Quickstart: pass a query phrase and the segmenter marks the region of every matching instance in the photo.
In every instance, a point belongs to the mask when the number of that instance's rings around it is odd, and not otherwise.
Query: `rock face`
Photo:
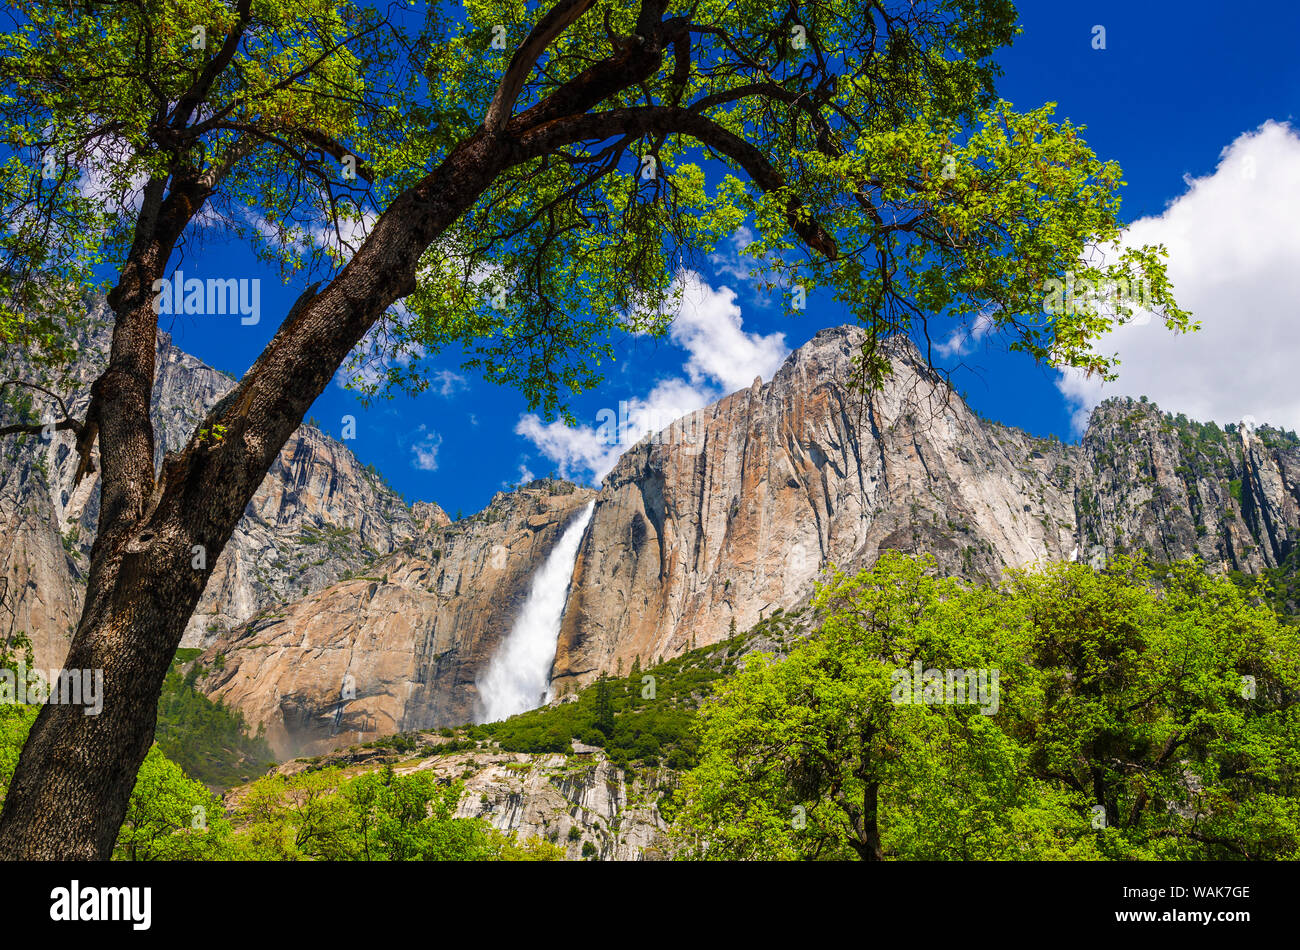
[[[1213,568],[1254,573],[1281,565],[1295,548],[1300,522],[1300,446],[1294,436],[1263,426],[1218,428],[1159,413],[1153,405],[1131,400],[1110,400],[1095,409],[1075,462],[1080,475],[1074,496],[1080,522],[1080,545],[1096,563],[1113,551],[1143,548],[1162,560],[1197,555]]]
[[[212,570],[208,586],[186,630],[182,645],[203,646],[272,604],[284,604],[357,571],[416,536],[420,524],[448,522],[444,512],[427,502],[413,513],[373,470],[367,471],[345,447],[313,426],[303,425],[290,437]],[[53,669],[63,661],[84,597],[84,583],[99,513],[98,482],[93,475],[74,488],[75,459],[73,434],[58,432],[49,441],[26,435],[20,444],[10,438],[2,448],[6,464],[0,480],[0,586],[6,592],[5,609],[0,610],[0,635],[23,630],[33,639],[36,666]],[[167,334],[160,332],[153,403],[156,465],[164,453],[181,448],[206,410],[234,387],[235,380],[176,348]],[[102,369],[110,332],[107,310],[100,303],[92,310],[82,347],[88,358],[77,366],[68,405],[74,417],[85,412],[91,384]],[[49,408],[39,402],[30,413],[33,421]]]
[[[1098,562],[1114,552],[1145,549],[1162,559],[1199,555],[1212,567],[1254,572],[1292,562],[1300,527],[1300,439],[1273,429],[1202,426],[1133,400],[1110,400],[1097,409],[1079,446],[1040,439],[977,417],[951,390],[929,377],[910,343],[890,342],[894,376],[868,399],[849,385],[863,331],[844,328],[822,331],[790,357],[771,381],[730,395],[628,450],[598,492],[546,479],[497,498],[481,513],[453,523],[435,503],[406,504],[341,444],[308,424],[291,436],[217,564],[183,642],[206,648],[204,688],[264,727],[279,755],[311,754],[388,733],[464,723],[475,715],[476,679],[513,623],[530,581],[570,519],[595,496],[595,510],[579,551],[554,663],[556,694],[607,673],[718,641],[775,609],[803,603],[824,568],[867,566],[885,549],[930,552],[948,572],[992,579],[1007,567],[1072,557]],[[38,667],[59,665],[79,614],[99,492],[92,479],[73,488],[71,436],[0,444],[0,637],[21,629],[33,637]],[[176,348],[161,334],[154,411],[159,453],[180,447],[206,408],[227,392],[234,381]],[[80,414],[101,364],[108,331],[101,306],[93,318],[69,407]],[[7,394],[3,420],[19,412]]]
[[[456,816],[481,818],[503,832],[516,834],[519,842],[537,836],[565,847],[567,859],[630,860],[655,860],[668,858],[667,824],[658,812],[655,787],[660,770],[646,770],[631,782],[599,752],[570,756],[559,754],[542,756],[495,751],[484,754],[460,753],[430,758],[416,768],[433,768],[440,777],[452,781],[470,771]]]
[[[983,422],[941,383],[937,389],[910,343],[892,342],[893,377],[869,399],[848,386],[864,336],[858,329],[823,330],[788,359],[771,381],[731,395],[632,447],[606,478],[578,562],[556,662],[556,680],[586,682],[598,673],[675,654],[725,638],[732,622],[743,631],[764,613],[800,602],[827,563],[847,567],[871,562],[883,548],[932,552],[948,572],[995,577],[1006,565],[1069,557],[1074,541],[1074,507],[1058,470],[1068,466],[1064,447],[1036,452],[1034,439],[1015,430]]]
[[[945,385],[930,378],[910,342],[890,341],[894,376],[869,399],[848,387],[863,331],[848,327],[823,331],[789,357],[770,383],[733,394],[629,449],[605,480],[577,563],[555,665],[556,690],[588,682],[598,675],[719,641],[734,624],[743,631],[771,609],[799,604],[826,566],[867,566],[885,549],[932,553],[946,572],[995,580],[1006,567],[1084,556],[1098,562],[1114,552],[1143,548],[1164,559],[1198,555],[1214,566],[1254,571],[1279,564],[1294,546],[1300,519],[1300,446],[1275,430],[1227,431],[1161,415],[1151,404],[1114,399],[1098,407],[1080,447],[1039,439],[978,417]]]
[[[539,480],[511,495],[499,494],[484,512],[455,523],[432,501],[407,507],[374,470],[363,466],[348,449],[312,425],[303,425],[289,438],[211,571],[207,587],[185,632],[181,645],[208,648],[204,663],[223,666],[204,681],[212,695],[240,708],[252,726],[265,725],[273,748],[284,757],[323,750],[375,735],[468,721],[474,714],[475,680],[513,621],[533,570],[546,557],[566,520],[595,494],[566,482]],[[92,477],[72,486],[75,463],[71,433],[56,433],[49,441],[30,436],[4,441],[0,495],[0,637],[22,630],[33,639],[35,665],[46,670],[61,665],[79,616],[99,510],[98,484]],[[206,410],[234,387],[234,380],[176,348],[167,334],[159,335],[153,410],[157,459],[183,445]],[[67,405],[75,416],[83,414],[109,342],[109,316],[101,303],[92,310]],[[38,403],[26,415],[34,422],[49,408]]]
[[[476,679],[511,626],[527,593],[532,572],[545,559],[568,520],[587,504],[594,493],[565,482],[542,480],[508,494],[499,493],[485,511],[451,525],[435,516],[403,550],[369,565],[364,576],[340,582],[285,607],[271,607],[241,628],[218,638],[199,661],[208,667],[224,664],[200,683],[209,695],[241,710],[251,723],[266,726],[268,742],[280,757],[315,753],[393,733],[468,722],[475,714]]]
[[[292,435],[246,509],[243,519],[214,567],[205,592],[186,631],[183,646],[204,646],[270,606],[284,606],[358,572],[368,571],[376,561],[414,539],[421,529],[413,514],[377,474],[364,468],[345,446],[312,426],[300,426]],[[445,523],[450,519],[435,505],[426,502],[423,524]]]
[[[456,816],[478,818],[523,842],[536,836],[562,846],[568,860],[664,860],[672,854],[667,822],[659,813],[659,803],[675,784],[676,776],[668,769],[642,769],[633,777],[610,763],[602,750],[575,742],[576,755],[514,753],[491,747],[441,754],[424,754],[403,763],[392,763],[382,750],[369,748],[341,751],[311,762],[300,760],[284,763],[274,771],[288,777],[316,767],[339,766],[352,771],[369,771],[386,762],[399,775],[430,770],[441,783],[464,782]],[[228,790],[224,802],[229,809],[239,805],[248,791],[246,786]]]
[[[34,665],[43,670],[58,666],[66,652],[80,612],[82,597],[75,547],[67,551],[54,512],[43,455],[36,455],[29,446],[11,438],[0,446],[0,640],[7,641],[14,633],[24,633],[32,640]],[[23,442],[34,441],[28,435]]]

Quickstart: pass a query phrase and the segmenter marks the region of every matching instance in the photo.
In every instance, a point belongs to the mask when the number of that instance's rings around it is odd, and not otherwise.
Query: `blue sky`
[[[1022,3],[1023,36],[999,58],[1006,72],[998,91],[1022,110],[1056,100],[1059,116],[1087,126],[1086,139],[1101,157],[1119,161],[1126,175],[1123,214],[1145,241],[1165,240],[1190,263],[1172,271],[1180,301],[1208,326],[1203,339],[1192,345],[1146,327],[1113,341],[1124,360],[1120,383],[1105,392],[1003,351],[993,338],[954,344],[955,383],[981,414],[1038,434],[1074,438],[1089,406],[1108,392],[1153,395],[1165,408],[1226,422],[1247,414],[1292,428],[1300,427],[1300,404],[1290,401],[1297,348],[1297,289],[1300,141],[1291,129],[1300,100],[1300,7],[1287,3],[1142,2],[1073,4],[1049,0]],[[345,414],[357,416],[357,435],[348,445],[364,462],[375,464],[408,500],[434,500],[452,513],[477,511],[507,484],[555,472],[589,482],[611,452],[590,439],[602,410],[617,412],[621,400],[679,409],[749,384],[758,369],[766,378],[783,355],[822,328],[849,322],[842,310],[816,295],[797,320],[782,316],[720,257],[694,289],[700,308],[665,340],[625,339],[605,385],[571,404],[585,431],[570,433],[528,418],[522,395],[461,374],[453,356],[439,365],[445,372],[421,398],[397,397],[364,410],[352,395],[332,384],[310,412],[335,437]],[[178,346],[237,377],[251,365],[300,288],[284,287],[241,246],[210,239],[197,258],[181,262],[187,276],[262,276],[262,322],[249,328],[218,317],[162,317]],[[1094,26],[1105,27],[1105,49],[1093,49]]]

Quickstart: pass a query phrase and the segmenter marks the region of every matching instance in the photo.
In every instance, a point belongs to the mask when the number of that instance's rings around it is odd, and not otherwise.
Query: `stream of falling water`
[[[554,548],[533,577],[529,594],[508,636],[502,641],[484,673],[477,681],[479,722],[492,722],[538,707],[546,701],[560,627],[579,546],[594,509],[594,500],[564,530]]]

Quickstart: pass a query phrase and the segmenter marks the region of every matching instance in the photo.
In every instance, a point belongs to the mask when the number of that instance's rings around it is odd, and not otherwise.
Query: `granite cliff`
[[[340,442],[306,424],[287,443],[216,565],[184,643],[205,648],[203,688],[264,728],[279,755],[312,754],[385,734],[458,724],[475,717],[475,682],[516,617],[530,578],[575,513],[594,498],[596,507],[578,552],[555,658],[554,689],[559,696],[599,676],[719,641],[777,609],[802,604],[825,567],[867,565],[885,548],[932,553],[947,572],[991,579],[1007,567],[1072,557],[1098,563],[1111,553],[1145,548],[1161,559],[1198,555],[1214,568],[1254,573],[1292,563],[1300,524],[1300,444],[1293,435],[1265,427],[1203,425],[1161,412],[1146,401],[1111,400],[1098,407],[1080,444],[1062,444],[982,419],[925,368],[911,343],[888,343],[895,373],[869,397],[851,385],[861,329],[824,330],[790,356],[772,380],[732,394],[630,447],[597,491],[547,479],[495,497],[484,511],[453,523],[435,503],[406,504]],[[93,480],[71,488],[71,437],[6,442],[0,480],[0,634],[25,629],[36,641],[38,666],[57,666],[76,620],[99,498]],[[226,393],[234,381],[181,351],[161,335],[154,409],[159,454],[180,444],[204,408]],[[88,355],[71,405],[82,409],[99,363]],[[103,351],[102,311],[86,352]]]
[[[288,603],[357,571],[414,537],[423,527],[416,521],[448,523],[449,519],[435,504],[409,509],[374,470],[367,470],[344,445],[312,425],[303,425],[289,438],[212,571],[206,590],[186,630],[182,646],[203,646],[270,605]],[[56,431],[50,439],[27,436],[6,439],[0,447],[5,463],[0,474],[0,584],[5,606],[0,612],[0,635],[22,629],[34,640],[36,666],[51,668],[61,664],[82,605],[85,577],[99,512],[98,482],[92,475],[74,487],[75,458],[72,433]],[[156,466],[165,452],[181,448],[206,410],[230,390],[236,381],[177,348],[167,333],[159,333],[153,404]],[[82,346],[87,358],[76,367],[72,390],[65,398],[73,415],[80,415],[89,401],[89,387],[101,370],[111,330],[103,304],[92,309]],[[26,411],[35,420],[48,408],[39,402]],[[15,415],[11,389],[4,416]]]
[[[1144,548],[1162,560],[1197,555],[1213,567],[1254,573],[1283,563],[1294,548],[1300,521],[1300,448],[1294,436],[1266,428],[1202,425],[1162,413],[1151,403],[1115,398],[1098,407],[1079,446],[1039,438],[981,418],[924,367],[918,350],[903,340],[890,341],[893,376],[869,397],[850,385],[863,331],[849,327],[824,330],[790,356],[772,379],[726,397],[630,448],[605,480],[577,563],[553,672],[559,690],[591,681],[595,676],[721,640],[733,623],[742,631],[772,609],[801,603],[828,564],[847,569],[870,564],[883,548],[931,553],[947,573],[994,580],[1007,567],[1079,557],[1098,564],[1110,554]]]
[[[202,684],[210,696],[242,710],[250,722],[267,727],[267,739],[280,757],[316,753],[383,735],[469,721],[475,715],[476,679],[511,626],[525,597],[532,571],[544,560],[567,521],[590,500],[593,493],[568,483],[541,479],[510,493],[498,493],[485,511],[452,524],[434,524],[398,552],[369,564],[365,575],[343,580],[285,606],[270,607],[241,627],[219,637],[198,661],[212,670]]]

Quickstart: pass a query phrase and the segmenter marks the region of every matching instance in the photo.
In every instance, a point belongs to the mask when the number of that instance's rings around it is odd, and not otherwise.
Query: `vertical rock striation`
[[[268,742],[279,756],[313,754],[387,734],[469,722],[477,696],[476,680],[511,627],[526,596],[533,571],[544,561],[572,516],[590,501],[594,493],[567,483],[542,479],[510,493],[499,493],[485,511],[451,525],[437,519],[400,552],[369,565],[366,576],[342,581],[283,608],[270,608],[242,627],[220,637],[199,660],[213,671],[200,684],[212,697],[242,710],[252,724],[266,726]]]
[[[825,566],[869,564],[883,548],[932,552],[947,571],[992,577],[1008,566],[1066,557],[1074,542],[1074,511],[1059,471],[1069,466],[1067,449],[1001,426],[982,421],[944,385],[933,382],[912,345],[896,339],[889,346],[895,374],[870,399],[850,385],[863,331],[845,328],[823,331],[790,356],[771,381],[731,395],[630,448],[605,480],[578,563],[556,663],[556,682],[582,682],[641,656],[643,663],[724,638],[731,624],[743,630],[773,608],[791,606],[807,596]]]
[[[869,398],[850,386],[864,331],[845,327],[823,331],[790,356],[771,381],[733,394],[633,446],[605,479],[576,569],[554,670],[559,688],[589,682],[594,676],[721,640],[733,623],[742,631],[772,609],[802,602],[827,566],[866,567],[885,549],[933,553],[944,572],[995,580],[1005,568],[1083,556],[1097,564],[1113,553],[1143,549],[1164,560],[1197,555],[1213,567],[1255,572],[1284,562],[1300,530],[1300,444],[1277,430],[1218,429],[1162,414],[1150,403],[1115,398],[1098,407],[1080,446],[1043,439],[982,419],[926,370],[918,350],[902,338],[888,342],[894,375]]]
[[[345,447],[313,426],[304,424],[289,438],[219,559],[212,565],[209,583],[182,639],[185,646],[202,646],[272,604],[284,604],[357,571],[414,537],[418,529],[414,515],[374,470],[367,470]],[[74,487],[75,460],[73,433],[59,431],[48,441],[32,436],[6,440],[0,450],[6,463],[0,477],[0,586],[5,602],[0,611],[0,636],[21,629],[33,639],[38,667],[58,667],[66,653],[83,601],[85,577],[99,513],[98,482],[93,475]],[[156,465],[166,452],[181,449],[206,411],[232,388],[236,381],[177,348],[166,333],[159,334],[153,404]],[[82,346],[87,358],[74,368],[71,391],[65,398],[74,417],[85,413],[91,384],[100,373],[111,330],[107,311],[101,302],[92,308]],[[425,521],[446,515],[427,502],[418,515]],[[33,417],[52,410],[38,400]]]
[[[1097,564],[1113,553],[1143,549],[1164,560],[1196,555],[1217,570],[1294,569],[1300,526],[1300,440],[1273,428],[1200,425],[1141,401],[1112,398],[1097,408],[1079,445],[1043,439],[982,419],[928,373],[916,348],[901,339],[887,343],[895,373],[869,398],[851,386],[864,331],[848,327],[822,331],[788,358],[772,380],[729,395],[627,450],[598,492],[546,479],[495,498],[483,512],[453,523],[435,503],[407,505],[345,447],[310,424],[289,439],[216,565],[183,642],[206,648],[204,688],[264,727],[280,755],[318,752],[384,733],[463,723],[473,716],[477,679],[515,619],[533,573],[551,551],[564,525],[594,497],[594,511],[578,552],[555,659],[555,694],[609,673],[723,639],[775,609],[804,602],[825,568],[867,566],[885,549],[932,553],[946,572],[993,580],[1007,567],[1076,557]],[[0,453],[0,636],[25,630],[36,644],[37,666],[58,666],[78,616],[98,507],[98,485],[90,479],[73,489],[72,435],[57,432],[52,440],[5,440]],[[160,333],[154,406],[158,453],[180,447],[205,412],[235,381],[181,351]],[[69,401],[74,414],[83,411],[108,337],[103,305],[95,309]],[[5,422],[18,411],[8,395]]]

